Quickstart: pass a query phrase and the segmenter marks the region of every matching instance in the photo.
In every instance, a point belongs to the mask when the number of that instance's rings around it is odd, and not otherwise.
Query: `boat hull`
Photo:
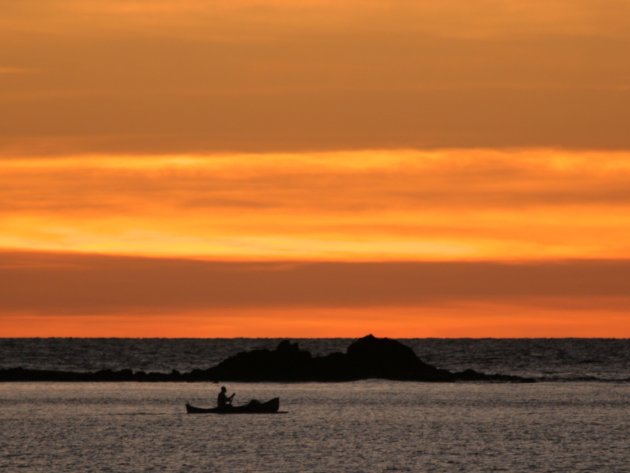
[[[240,406],[230,406],[219,408],[220,407],[212,408],[201,408],[193,406],[187,403],[186,408],[187,413],[192,414],[266,414],[279,413],[279,398],[275,398],[263,403],[251,403]]]

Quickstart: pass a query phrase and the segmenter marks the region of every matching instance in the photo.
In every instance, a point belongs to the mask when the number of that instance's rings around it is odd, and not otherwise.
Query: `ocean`
[[[589,379],[605,381],[630,380],[630,339],[400,339],[404,343],[411,346],[421,359],[440,368],[459,371],[469,368],[488,373],[503,373],[537,378],[543,380],[572,381]],[[173,369],[184,371],[207,368],[238,352],[258,348],[274,349],[282,339],[98,339],[62,338],[0,339],[0,369],[14,367],[79,371],[93,371],[103,369],[126,369],[169,372]],[[346,349],[353,339],[290,339],[314,354],[325,354]]]
[[[372,380],[343,383],[229,383],[228,390],[236,393],[236,403],[279,396],[286,414],[218,416],[185,414],[184,402],[202,406],[214,404],[219,387],[213,383],[0,383],[0,472],[258,472],[493,472],[627,472],[630,468],[630,340],[437,340],[405,340],[423,360],[447,369],[475,368],[481,371],[534,376],[541,381],[531,384],[477,383],[427,383]],[[0,340],[0,367],[91,370],[104,368],[166,371],[208,367],[232,353],[255,347],[272,347],[280,340],[260,339],[210,340],[40,339]],[[319,354],[346,348],[349,339],[298,340],[303,347]]]

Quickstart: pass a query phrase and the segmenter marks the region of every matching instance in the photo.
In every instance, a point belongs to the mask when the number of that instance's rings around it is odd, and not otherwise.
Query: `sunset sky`
[[[130,336],[153,337],[316,336],[473,337],[630,337],[630,3],[617,0],[418,0],[213,0],[24,0],[2,3],[0,22],[0,336]]]

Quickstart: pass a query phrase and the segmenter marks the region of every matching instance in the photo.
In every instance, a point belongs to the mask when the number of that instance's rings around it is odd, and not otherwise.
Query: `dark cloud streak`
[[[485,303],[540,304],[541,300],[566,301],[567,307],[574,307],[584,301],[592,308],[600,301],[605,308],[610,300],[620,300],[621,307],[630,308],[630,261],[591,260],[518,264],[482,262],[354,263],[333,263],[213,262],[186,260],[44,253],[4,252],[0,254],[0,313],[84,314],[185,312],[217,309],[261,308],[384,307],[425,306],[476,302]]]

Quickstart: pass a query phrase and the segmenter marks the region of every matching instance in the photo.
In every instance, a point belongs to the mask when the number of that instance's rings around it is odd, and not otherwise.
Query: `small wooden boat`
[[[186,403],[186,411],[190,414],[268,414],[279,413],[279,398],[274,398],[266,402],[251,401],[247,404],[239,406],[230,406],[210,408],[199,408]]]

